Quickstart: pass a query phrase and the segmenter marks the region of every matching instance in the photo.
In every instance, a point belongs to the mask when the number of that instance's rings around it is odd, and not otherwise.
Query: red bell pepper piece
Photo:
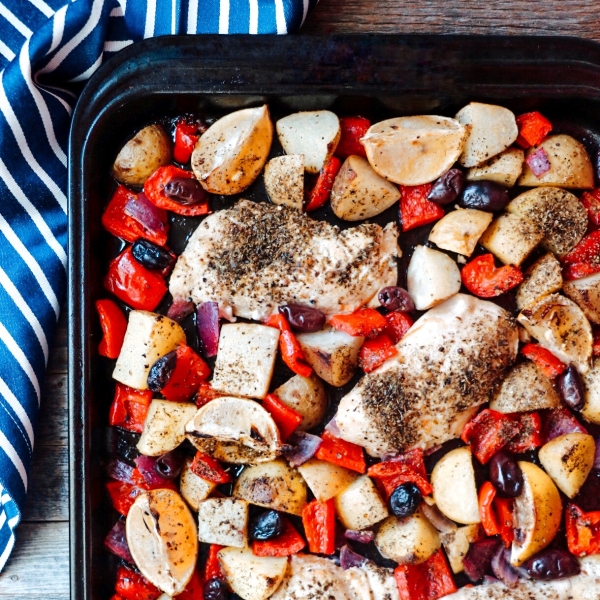
[[[585,236],[567,255],[562,258],[563,270],[564,277],[569,280],[576,279],[595,273],[600,272],[600,230],[596,230]]]
[[[175,133],[175,140],[173,152],[173,156],[176,161],[182,164],[186,164],[190,159],[195,146],[200,136],[198,134],[198,124],[186,122],[183,118],[177,122]]]
[[[555,378],[566,370],[567,366],[557,358],[548,350],[537,344],[531,343],[527,343],[521,350],[522,354],[536,364],[544,373],[548,378]]]
[[[134,485],[128,483],[117,481],[109,481],[106,485],[109,494],[114,508],[123,516],[127,516],[129,510],[137,498],[143,491],[142,489]]]
[[[268,394],[263,401],[262,405],[272,416],[279,430],[282,441],[286,441],[289,437],[297,428],[301,423],[304,417],[299,413],[285,404],[274,394]]]
[[[594,327],[593,332],[593,356],[596,357],[600,356],[600,329]]]
[[[314,500],[305,506],[302,512],[302,521],[310,552],[322,554],[333,554],[335,551],[335,507],[333,498],[325,502],[319,502]]]
[[[284,316],[280,314],[272,314],[265,323],[268,326],[276,328],[280,330],[279,345],[284,363],[295,373],[303,377],[309,377],[312,373],[312,369],[306,361],[301,347]]]
[[[117,382],[114,396],[109,415],[109,422],[111,426],[116,426],[133,432],[142,433],[149,405],[153,396],[153,392],[149,390],[136,390]]]
[[[397,344],[404,336],[412,326],[414,322],[410,316],[403,312],[397,311],[386,314],[385,317],[387,325],[385,332],[390,338],[393,344]]]
[[[439,205],[428,200],[427,197],[433,185],[428,183],[423,185],[415,186],[400,186],[401,196],[400,206],[402,227],[403,232],[431,223],[440,219],[444,216],[444,209]]]
[[[223,546],[214,544],[210,544],[209,550],[204,572],[204,582],[208,581],[212,579],[217,579],[225,581],[225,577],[220,566],[218,558],[218,552],[225,547]]]
[[[498,525],[500,529],[499,534],[506,547],[510,546],[514,538],[513,509],[514,503],[512,499],[496,497],[494,500],[494,507],[496,512]]]
[[[164,227],[163,231],[159,232],[151,231],[147,229],[138,221],[125,213],[125,208],[129,201],[137,198],[137,194],[129,190],[124,185],[119,185],[117,188],[103,214],[101,219],[103,227],[110,233],[128,242],[134,242],[140,238],[146,239],[160,246],[164,246],[167,242],[168,225],[168,221],[166,212],[162,213]]]
[[[224,470],[217,460],[208,455],[198,451],[195,456],[190,468],[191,471],[198,476],[207,481],[218,484],[222,484],[229,483],[232,479],[230,473]]]
[[[519,425],[519,433],[512,439],[508,443],[505,448],[509,451],[517,454],[529,451],[542,446],[542,435],[541,437],[542,425],[541,416],[537,411],[530,413],[521,413],[513,416],[514,421]]]
[[[362,447],[336,437],[326,430],[322,435],[322,442],[315,455],[317,459],[326,461],[360,473],[365,473],[366,469],[366,464]]]
[[[440,549],[424,562],[416,565],[399,565],[394,572],[400,600],[436,600],[457,591],[452,574],[442,550]]]
[[[114,594],[111,598],[110,600],[125,600],[122,596],[118,594]]]
[[[513,438],[519,433],[519,425],[506,415],[490,409],[485,409],[465,425],[461,437],[462,440],[470,446],[475,456],[481,464],[486,464],[493,455],[502,448]]]
[[[397,354],[397,350],[392,341],[384,332],[376,337],[365,341],[359,352],[359,364],[366,374],[373,371],[390,358]]]
[[[203,582],[199,573],[196,569],[193,574],[191,579],[183,592],[177,595],[178,600],[204,600],[203,589]]]
[[[588,192],[586,191],[581,195],[580,201],[586,209],[588,216],[589,226],[593,229],[600,227],[600,189],[595,189]]]
[[[352,336],[369,337],[375,337],[384,331],[387,327],[388,323],[384,316],[375,309],[363,307],[358,309],[350,314],[343,314],[333,315],[330,319],[330,325],[335,328],[345,332]]]
[[[414,483],[418,488],[423,496],[431,495],[433,489],[428,480],[426,474],[420,472],[409,464],[391,460],[381,462],[370,467],[367,474],[375,480],[379,489],[385,496],[388,499],[397,487],[405,483]]]
[[[96,308],[99,316],[103,337],[99,345],[98,350],[99,354],[106,357],[114,359],[118,358],[120,352],[127,327],[127,320],[123,312],[114,301],[108,299],[96,300]]]
[[[201,382],[195,397],[195,403],[198,408],[200,408],[215,398],[223,396],[223,394],[213,389],[211,385],[205,381]]]
[[[145,268],[133,258],[130,246],[110,262],[108,272],[104,280],[104,287],[118,298],[135,309],[152,311],[156,308],[167,291],[167,286],[164,279],[160,275]]]
[[[185,344],[182,344],[175,349],[176,359],[175,367],[167,383],[160,391],[163,396],[167,399],[174,402],[185,402],[191,399],[198,390],[201,383],[209,377],[211,370],[204,361],[194,350]]]
[[[552,129],[552,123],[538,112],[534,111],[520,115],[516,117],[519,133],[516,141],[518,145],[525,149],[530,147],[539,145]]]
[[[479,492],[479,509],[482,526],[487,536],[492,536],[500,534],[500,526],[498,522],[497,516],[494,511],[493,502],[496,497],[497,492],[492,483],[487,480],[482,486]]]
[[[339,119],[341,132],[340,136],[340,140],[336,149],[335,154],[343,159],[353,155],[361,156],[366,158],[366,152],[360,140],[367,132],[371,125],[370,119],[359,116],[343,117]]]
[[[494,263],[494,259],[492,254],[486,254],[475,258],[464,266],[461,272],[462,282],[468,290],[475,295],[484,298],[490,298],[503,294],[523,282],[523,275],[519,267],[511,265],[507,265],[497,268]]]
[[[278,536],[272,539],[265,541],[253,541],[252,546],[252,551],[255,556],[272,556],[277,557],[288,556],[296,554],[306,547],[306,543],[298,531],[293,526],[289,520],[284,518],[283,521],[283,532]]]
[[[124,566],[119,566],[117,573],[117,579],[115,589],[117,593],[126,600],[155,600],[163,593],[140,574]]]
[[[167,196],[164,192],[164,186],[174,178],[194,179],[193,173],[171,165],[158,168],[147,180],[144,185],[144,192],[149,201],[159,208],[167,210],[183,216],[197,216],[209,213],[208,197],[206,194],[203,201],[192,205],[185,205],[178,202]]]
[[[600,511],[595,511],[586,513],[574,504],[568,504],[565,515],[566,521],[567,546],[570,552],[576,556],[585,556],[600,553]]]
[[[331,192],[335,178],[341,167],[341,163],[339,159],[332,155],[324,164],[321,170],[314,186],[308,194],[307,202],[305,208],[307,212],[313,211],[324,205],[330,197]]]

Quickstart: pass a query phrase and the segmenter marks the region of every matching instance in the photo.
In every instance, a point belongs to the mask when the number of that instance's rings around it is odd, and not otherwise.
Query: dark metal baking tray
[[[121,144],[138,128],[157,119],[209,107],[216,111],[229,110],[266,101],[277,109],[296,110],[333,107],[339,114],[365,113],[378,116],[429,113],[453,115],[457,107],[474,100],[500,103],[518,112],[537,108],[558,119],[562,115],[575,115],[580,134],[591,147],[598,146],[596,132],[600,132],[600,44],[569,38],[369,35],[305,36],[195,36],[155,38],[128,47],[99,69],[84,89],[74,114],[69,147],[69,408],[71,596],[72,600],[109,600],[114,586],[114,562],[103,548],[103,540],[114,516],[103,490],[109,379],[108,370],[96,351],[99,335],[93,302],[101,296],[106,253],[100,217],[111,189],[110,166]]]

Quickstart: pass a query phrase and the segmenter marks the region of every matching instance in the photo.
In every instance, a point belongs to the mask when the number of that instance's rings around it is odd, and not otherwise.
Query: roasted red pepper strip
[[[568,504],[565,515],[566,519],[566,525],[567,543],[569,551],[576,556],[585,556],[600,553],[600,511],[584,513],[580,508],[573,504]]]
[[[325,431],[322,436],[322,442],[315,455],[317,459],[323,460],[346,468],[361,473],[365,473],[366,469],[366,465],[363,448],[357,445],[338,438],[333,435],[329,432]]]
[[[167,291],[167,286],[164,279],[158,274],[147,269],[135,260],[129,247],[110,262],[108,272],[104,280],[104,287],[118,298],[135,309],[153,311],[158,305]]]
[[[392,343],[397,344],[404,336],[412,326],[414,322],[410,316],[403,312],[396,311],[387,314],[385,317],[387,325],[385,332],[391,339]]]
[[[567,366],[557,358],[548,350],[537,344],[532,343],[528,343],[521,349],[521,353],[537,365],[544,373],[548,378],[555,378],[566,370]]]
[[[519,433],[512,439],[508,443],[505,447],[508,451],[518,454],[533,450],[542,445],[542,439],[541,435],[542,425],[540,414],[536,412],[530,413],[520,413],[515,415],[511,415],[513,419],[519,426]]]
[[[341,133],[340,140],[336,149],[335,154],[341,158],[344,159],[351,155],[366,157],[365,149],[360,140],[367,132],[371,125],[370,119],[359,116],[341,117],[339,120]]]
[[[109,299],[96,300],[96,307],[99,317],[103,337],[98,347],[98,351],[100,355],[113,359],[118,358],[120,352],[127,327],[127,320],[123,312],[115,302]]]
[[[312,373],[312,369],[306,361],[301,347],[284,316],[280,314],[274,314],[269,317],[265,325],[279,329],[281,333],[279,340],[279,345],[283,360],[288,367],[295,373],[303,377],[309,377]]]
[[[384,461],[370,467],[367,473],[371,477],[376,481],[378,488],[388,499],[396,488],[400,485],[410,482],[415,484],[423,496],[431,495],[433,489],[426,476],[418,472],[416,469],[405,463],[390,461]]]
[[[473,453],[480,463],[486,464],[493,455],[502,448],[513,438],[519,433],[519,425],[506,415],[490,409],[485,409],[466,424],[461,435],[461,439],[470,446]]]
[[[500,534],[500,526],[498,522],[497,516],[495,513],[493,503],[497,493],[492,483],[486,480],[479,492],[479,509],[482,526],[487,536],[492,536]]]
[[[449,566],[441,548],[424,562],[416,565],[399,565],[394,572],[400,600],[436,600],[457,591]]]
[[[193,123],[189,123],[182,119],[177,122],[175,133],[175,140],[173,152],[173,156],[176,161],[182,164],[189,162],[191,155],[199,138],[197,124]]]
[[[167,383],[159,392],[167,399],[174,402],[185,402],[191,399],[198,390],[201,383],[208,378],[211,372],[209,367],[199,355],[191,348],[185,344],[181,344],[175,351],[176,357],[176,362],[175,367]]]
[[[218,552],[225,547],[224,546],[213,544],[211,544],[209,550],[204,572],[204,582],[208,581],[212,579],[217,579],[225,581],[225,577],[221,569],[218,559]]]
[[[333,498],[323,503],[314,500],[305,506],[302,512],[302,521],[310,552],[322,554],[333,554],[335,551],[335,507]]]
[[[583,193],[580,199],[588,214],[588,219],[590,227],[594,229],[600,227],[600,189],[595,189],[588,192],[583,192]]]
[[[518,145],[525,149],[530,147],[539,145],[545,138],[552,129],[552,125],[548,119],[538,112],[534,111],[520,115],[516,117],[519,133],[516,141]]]
[[[183,592],[177,595],[178,600],[204,600],[203,591],[203,583],[199,572],[195,570],[190,581]]]
[[[110,425],[120,427],[138,433],[142,432],[149,405],[153,396],[153,392],[149,390],[136,390],[117,382],[114,396],[109,415],[109,421]]]
[[[118,594],[114,594],[111,598],[110,600],[125,600],[122,596]]]
[[[285,404],[274,394],[268,394],[262,402],[263,407],[270,413],[278,428],[280,433],[281,440],[286,441],[293,432],[297,429],[304,417],[299,413]]]
[[[396,355],[398,351],[386,333],[383,333],[374,338],[365,340],[359,352],[359,364],[366,374],[373,371],[390,358]]]
[[[431,190],[432,184],[425,184],[417,186],[400,186],[401,196],[400,204],[402,228],[403,232],[431,223],[440,219],[444,216],[444,211],[441,206],[428,200],[427,197]]]
[[[117,579],[115,589],[117,593],[126,600],[155,600],[163,593],[140,574],[124,566],[119,566],[117,573]]]
[[[196,406],[200,408],[215,398],[223,396],[223,394],[213,389],[211,385],[204,381],[201,382],[196,394],[195,401]]]
[[[149,201],[159,208],[167,210],[183,216],[197,216],[209,213],[208,199],[208,195],[205,193],[203,201],[192,205],[185,205],[170,198],[164,193],[164,186],[172,180],[178,178],[193,179],[194,175],[191,171],[187,171],[171,165],[169,166],[161,167],[150,176],[146,181],[144,185],[144,192]]]
[[[128,483],[117,481],[109,481],[106,485],[109,494],[114,508],[123,516],[127,516],[129,510],[137,498],[143,490],[136,486]]]
[[[475,295],[484,298],[490,298],[503,294],[523,282],[523,275],[519,267],[511,265],[507,265],[497,268],[494,263],[494,259],[492,254],[486,254],[477,257],[464,266],[461,272],[462,282],[469,291]]]
[[[283,532],[278,536],[272,539],[265,541],[253,541],[252,546],[252,551],[255,556],[272,556],[277,557],[288,556],[296,554],[306,547],[306,543],[298,531],[293,526],[289,520],[284,518],[283,521]]]
[[[566,279],[577,279],[595,273],[600,272],[600,230],[595,230],[586,236],[565,256],[561,260],[563,267],[563,274]]]
[[[217,484],[229,483],[232,479],[230,474],[222,468],[218,461],[208,455],[198,451],[195,456],[190,468],[193,473],[205,480]]]
[[[309,192],[305,209],[308,212],[316,210],[326,203],[330,196],[335,178],[341,167],[341,163],[339,159],[332,155],[323,165],[313,189]]]
[[[150,231],[145,228],[140,222],[125,213],[125,208],[129,201],[137,198],[137,194],[127,189],[127,188],[119,184],[102,216],[102,225],[108,232],[129,242],[134,242],[140,238],[146,239],[160,246],[164,246],[167,242],[168,224],[167,215],[164,211],[162,220],[165,228],[160,232]]]
[[[496,512],[498,524],[500,529],[499,534],[506,547],[510,546],[514,538],[513,509],[514,503],[512,499],[496,497],[494,500],[494,508]]]
[[[370,308],[361,308],[350,314],[345,314],[333,315],[330,319],[331,326],[347,333],[352,336],[359,337],[375,337],[384,331],[387,327],[388,323],[383,315],[374,309]]]

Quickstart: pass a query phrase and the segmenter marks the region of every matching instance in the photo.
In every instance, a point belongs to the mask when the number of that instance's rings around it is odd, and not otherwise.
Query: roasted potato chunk
[[[304,155],[286,155],[276,157],[272,159],[266,164],[264,172],[264,181],[266,190],[270,199],[274,204],[283,205],[302,210],[304,199]]]
[[[518,287],[516,297],[517,307],[521,310],[534,303],[543,297],[560,290],[563,286],[563,282],[561,266],[558,260],[550,252],[540,258],[527,269],[523,283]]]

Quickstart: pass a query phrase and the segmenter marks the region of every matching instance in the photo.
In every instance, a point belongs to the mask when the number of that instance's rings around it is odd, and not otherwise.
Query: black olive
[[[181,472],[183,457],[176,449],[167,453],[157,458],[154,468],[158,474],[167,479],[175,479]]]
[[[189,206],[197,204],[205,200],[206,193],[196,178],[173,178],[164,185],[164,193],[173,200],[183,205]]]
[[[159,392],[168,382],[175,368],[177,359],[175,351],[172,351],[154,363],[149,372],[147,383],[149,389],[155,392]]]
[[[279,311],[286,319],[294,331],[303,332],[315,332],[321,330],[325,323],[326,318],[324,314],[318,310],[311,307],[293,304],[288,304],[279,307]]]
[[[223,581],[217,578],[212,578],[204,583],[203,590],[203,594],[204,600],[227,600],[229,597],[229,592],[227,584]]]
[[[458,203],[461,207],[492,212],[504,210],[510,201],[510,197],[506,188],[496,182],[485,180],[468,182],[459,198]]]
[[[139,239],[132,245],[132,254],[136,261],[149,270],[162,270],[170,267],[175,263],[176,257],[165,249],[145,239]]]
[[[440,205],[446,205],[453,202],[463,190],[465,182],[465,178],[463,173],[460,169],[453,168],[448,171],[437,180],[434,183],[427,197],[428,200]]]
[[[545,581],[574,576],[580,573],[580,566],[577,558],[565,550],[546,550],[539,553],[525,562],[523,567],[531,579]]]
[[[406,290],[398,286],[388,286],[381,290],[378,295],[378,300],[382,306],[391,312],[397,311],[406,312],[410,312],[415,310],[415,306],[413,300]]]
[[[582,409],[585,401],[583,382],[580,375],[575,366],[571,364],[557,379],[558,388],[562,399],[567,406],[573,410],[578,411]]]
[[[501,450],[492,456],[489,463],[489,472],[490,480],[501,497],[514,498],[519,496],[523,487],[523,474],[519,466],[512,456],[504,450]]]
[[[260,514],[252,520],[249,526],[249,534],[251,539],[262,541],[269,540],[278,536],[283,532],[284,524],[282,516],[276,511],[270,510]]]
[[[419,506],[422,500],[422,496],[417,486],[414,483],[410,482],[399,485],[391,494],[389,502],[390,508],[394,515],[401,518],[408,517],[415,513]]]

